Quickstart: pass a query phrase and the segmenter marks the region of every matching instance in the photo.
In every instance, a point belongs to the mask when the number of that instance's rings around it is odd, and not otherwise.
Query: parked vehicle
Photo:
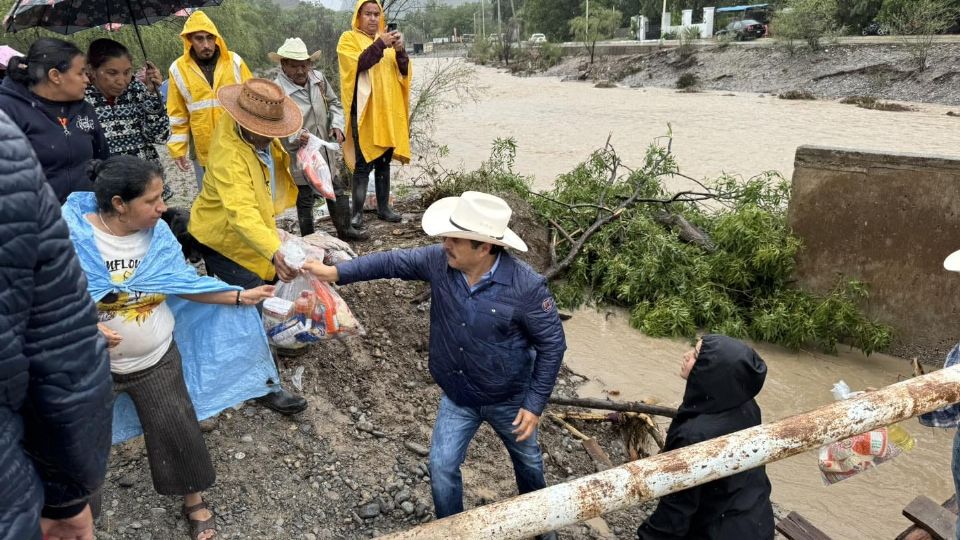
[[[762,37],[766,34],[766,29],[764,25],[756,20],[748,19],[733,21],[724,28],[716,33],[717,36],[731,36],[738,40],[745,40],[754,39]]]
[[[470,43],[474,42],[475,38],[475,34],[470,33],[472,34],[463,34],[462,37],[462,42],[465,43]]]
[[[534,43],[543,43],[547,42],[547,39],[544,33],[535,33],[530,36],[529,42]]]
[[[862,36],[885,36],[891,34],[888,28],[876,21],[874,21],[862,27]]]

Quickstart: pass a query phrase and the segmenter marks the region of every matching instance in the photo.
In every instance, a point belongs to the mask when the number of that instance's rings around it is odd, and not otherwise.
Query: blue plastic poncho
[[[138,291],[164,294],[175,319],[174,338],[181,354],[185,382],[199,420],[211,417],[224,409],[249,399],[262,396],[271,391],[268,380],[279,381],[259,315],[255,308],[205,304],[188,301],[175,295],[205,293],[240,289],[211,277],[199,276],[194,268],[184,260],[181,247],[165,222],[159,221],[153,230],[153,236],[147,253],[132,276],[122,284],[112,282],[94,240],[92,226],[83,215],[97,211],[95,196],[92,192],[75,192],[70,195],[63,207],[63,216],[70,229],[70,236],[88,281],[88,292],[96,302],[109,293]],[[134,406],[128,395],[122,393],[114,404],[113,443],[116,444],[143,433]]]

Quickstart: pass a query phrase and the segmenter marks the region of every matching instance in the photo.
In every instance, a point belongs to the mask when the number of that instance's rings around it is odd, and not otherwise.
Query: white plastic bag
[[[303,172],[305,178],[314,191],[326,199],[336,199],[333,187],[331,168],[326,159],[324,148],[334,151],[339,151],[339,147],[334,143],[329,143],[310,133],[308,142],[298,150],[297,155],[298,164]]]
[[[327,339],[363,335],[365,331],[346,303],[330,284],[322,282],[309,274],[303,273],[290,282],[279,282],[275,290],[275,296],[265,301],[263,305],[263,322],[270,343],[280,348],[289,349],[299,349],[311,344]]]

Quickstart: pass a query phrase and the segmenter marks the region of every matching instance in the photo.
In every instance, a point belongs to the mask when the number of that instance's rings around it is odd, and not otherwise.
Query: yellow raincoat
[[[380,33],[385,33],[385,18],[381,16],[377,36],[371,37],[359,29],[359,12],[362,5],[371,0],[357,0],[353,13],[352,29],[343,33],[337,45],[342,97],[346,121],[345,140],[343,146],[344,159],[350,170],[354,169],[356,160],[351,113],[352,107],[356,104],[360,149],[367,162],[372,162],[390,148],[394,148],[393,159],[406,164],[410,159],[409,128],[408,124],[412,62],[408,63],[408,71],[405,77],[400,74],[396,60],[396,51],[392,48],[386,48],[382,59],[371,68],[358,75],[357,70],[360,53],[372,45]],[[354,103],[354,92],[356,88],[356,103]]]
[[[206,166],[210,140],[220,116],[224,113],[217,100],[216,91],[224,86],[241,83],[253,76],[240,56],[228,50],[215,25],[204,12],[196,11],[188,18],[180,35],[184,44],[184,54],[171,64],[169,72],[170,81],[167,99],[167,110],[171,126],[171,136],[167,143],[171,156],[175,159],[187,155],[189,140],[192,135],[197,159],[202,166]],[[191,46],[188,35],[200,30],[215,35],[220,55],[214,73],[214,87],[210,85],[197,63],[190,54]]]
[[[235,121],[226,113],[216,126],[209,152],[216,157],[207,164],[202,189],[192,207],[188,230],[197,240],[264,279],[272,280],[276,273],[271,259],[281,245],[275,223],[276,215],[295,205],[298,190],[289,171],[290,157],[276,138],[271,143],[275,174],[275,197],[269,179],[269,168],[259,159],[253,146],[241,137]]]

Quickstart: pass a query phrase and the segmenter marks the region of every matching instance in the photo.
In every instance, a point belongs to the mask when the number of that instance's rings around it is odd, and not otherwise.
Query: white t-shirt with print
[[[167,351],[173,338],[174,319],[163,294],[149,293],[123,293],[109,294],[97,303],[98,321],[123,337],[118,347],[110,348],[111,372],[125,374],[140,371],[150,367],[157,363]],[[148,250],[152,237],[152,230],[143,230],[127,236],[116,236],[93,228],[97,248],[114,283],[123,283],[133,274]]]

